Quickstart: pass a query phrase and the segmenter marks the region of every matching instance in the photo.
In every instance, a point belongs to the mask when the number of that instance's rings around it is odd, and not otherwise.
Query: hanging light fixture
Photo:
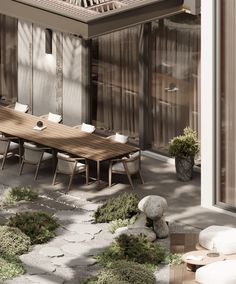
[[[48,54],[52,54],[52,30],[50,29],[45,29],[45,53]]]

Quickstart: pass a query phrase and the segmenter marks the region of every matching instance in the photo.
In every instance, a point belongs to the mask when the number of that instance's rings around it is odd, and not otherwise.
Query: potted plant
[[[194,160],[195,156],[199,153],[200,149],[200,146],[197,137],[196,131],[195,131],[189,127],[188,127],[184,129],[184,134],[179,136],[174,137],[169,143],[169,152],[171,156],[175,157],[175,164],[177,176],[178,179],[184,181],[188,181],[192,179],[193,172]]]

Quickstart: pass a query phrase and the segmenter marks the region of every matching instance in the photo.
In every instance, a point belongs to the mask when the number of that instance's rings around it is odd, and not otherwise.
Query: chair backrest
[[[75,168],[77,163],[76,159],[72,158],[69,154],[62,153],[58,153],[57,156],[58,160],[57,167],[58,171],[59,171],[66,174],[72,174]]]
[[[130,174],[134,174],[138,172],[140,170],[141,164],[141,160],[140,151],[138,151],[134,153],[129,155],[129,158],[123,160],[123,162],[126,166]]]
[[[14,109],[17,111],[25,113],[29,110],[29,106],[24,104],[22,104],[18,102],[16,102],[15,105]]]
[[[82,122],[81,131],[83,131],[89,133],[93,133],[95,130],[95,126],[89,124],[83,123]]]
[[[121,144],[126,144],[128,141],[128,136],[123,135],[118,133],[115,133],[117,134],[107,137],[110,139],[116,142],[123,143]]]
[[[48,117],[47,116],[48,121],[50,121],[56,123],[60,123],[62,120],[62,116],[60,115],[49,112]]]
[[[44,150],[39,147],[35,144],[27,142],[24,142],[24,159],[29,162],[33,164],[37,164],[42,158],[44,153]]]
[[[9,146],[10,142],[11,141],[4,136],[5,135],[0,135],[0,154],[3,155],[7,150]]]

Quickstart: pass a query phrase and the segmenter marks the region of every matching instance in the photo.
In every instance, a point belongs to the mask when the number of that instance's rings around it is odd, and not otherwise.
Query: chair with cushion
[[[107,139],[117,142],[124,144],[126,144],[128,141],[128,136],[123,135],[118,133],[117,133],[114,135],[108,136]]]
[[[112,181],[112,173],[122,174],[126,174],[128,178],[130,184],[133,190],[134,188],[131,176],[135,174],[138,174],[140,178],[142,183],[144,183],[141,173],[141,155],[140,151],[139,151],[129,155],[129,158],[125,157],[121,159],[111,160],[110,159],[109,166],[109,187],[111,187]]]
[[[20,168],[19,175],[21,175],[23,170],[24,164],[29,164],[35,166],[36,166],[36,170],[34,178],[36,180],[38,176],[38,173],[41,163],[45,162],[53,158],[53,155],[50,153],[46,152],[46,150],[50,150],[50,148],[46,147],[40,146],[36,144],[28,142],[24,142],[23,146],[24,148],[24,153],[22,161]]]
[[[27,113],[29,109],[29,106],[25,104],[22,104],[18,102],[14,103],[16,104],[11,104],[6,107],[11,108],[12,108],[17,111],[24,113]]]
[[[12,142],[19,139],[16,137],[7,137],[2,134],[0,134],[0,156],[2,159],[1,170],[5,169],[4,168],[5,162],[8,157],[13,155],[17,155],[18,154],[20,158],[20,150],[19,143]]]
[[[89,174],[89,169],[88,164],[86,159],[82,158],[73,157],[68,154],[64,153],[58,153],[57,156],[58,162],[57,160],[57,165],[54,176],[53,181],[53,185],[55,184],[56,180],[57,174],[61,173],[62,174],[69,175],[70,179],[67,191],[69,191],[70,190],[74,175],[76,175],[85,172],[86,174],[86,185],[88,184]],[[81,161],[85,161],[82,164]]]
[[[40,116],[40,118],[42,118],[46,119],[51,122],[57,123],[61,123],[62,121],[62,116],[60,115],[49,112],[49,114]]]
[[[83,125],[77,125],[72,128],[74,128],[79,129],[84,132],[89,133],[93,133],[95,130],[95,126],[89,124],[83,123],[81,124]]]

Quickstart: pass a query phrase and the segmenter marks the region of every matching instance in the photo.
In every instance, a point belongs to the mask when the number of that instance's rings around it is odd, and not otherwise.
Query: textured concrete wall
[[[18,26],[18,93],[19,101],[29,104],[32,114],[39,115],[46,114],[50,112],[62,114],[64,124],[72,125],[81,123],[81,102],[82,90],[81,73],[86,71],[82,66],[82,50],[81,39],[57,32],[53,32],[52,45],[52,54],[45,54],[45,33],[44,28],[27,22],[19,21]]]

